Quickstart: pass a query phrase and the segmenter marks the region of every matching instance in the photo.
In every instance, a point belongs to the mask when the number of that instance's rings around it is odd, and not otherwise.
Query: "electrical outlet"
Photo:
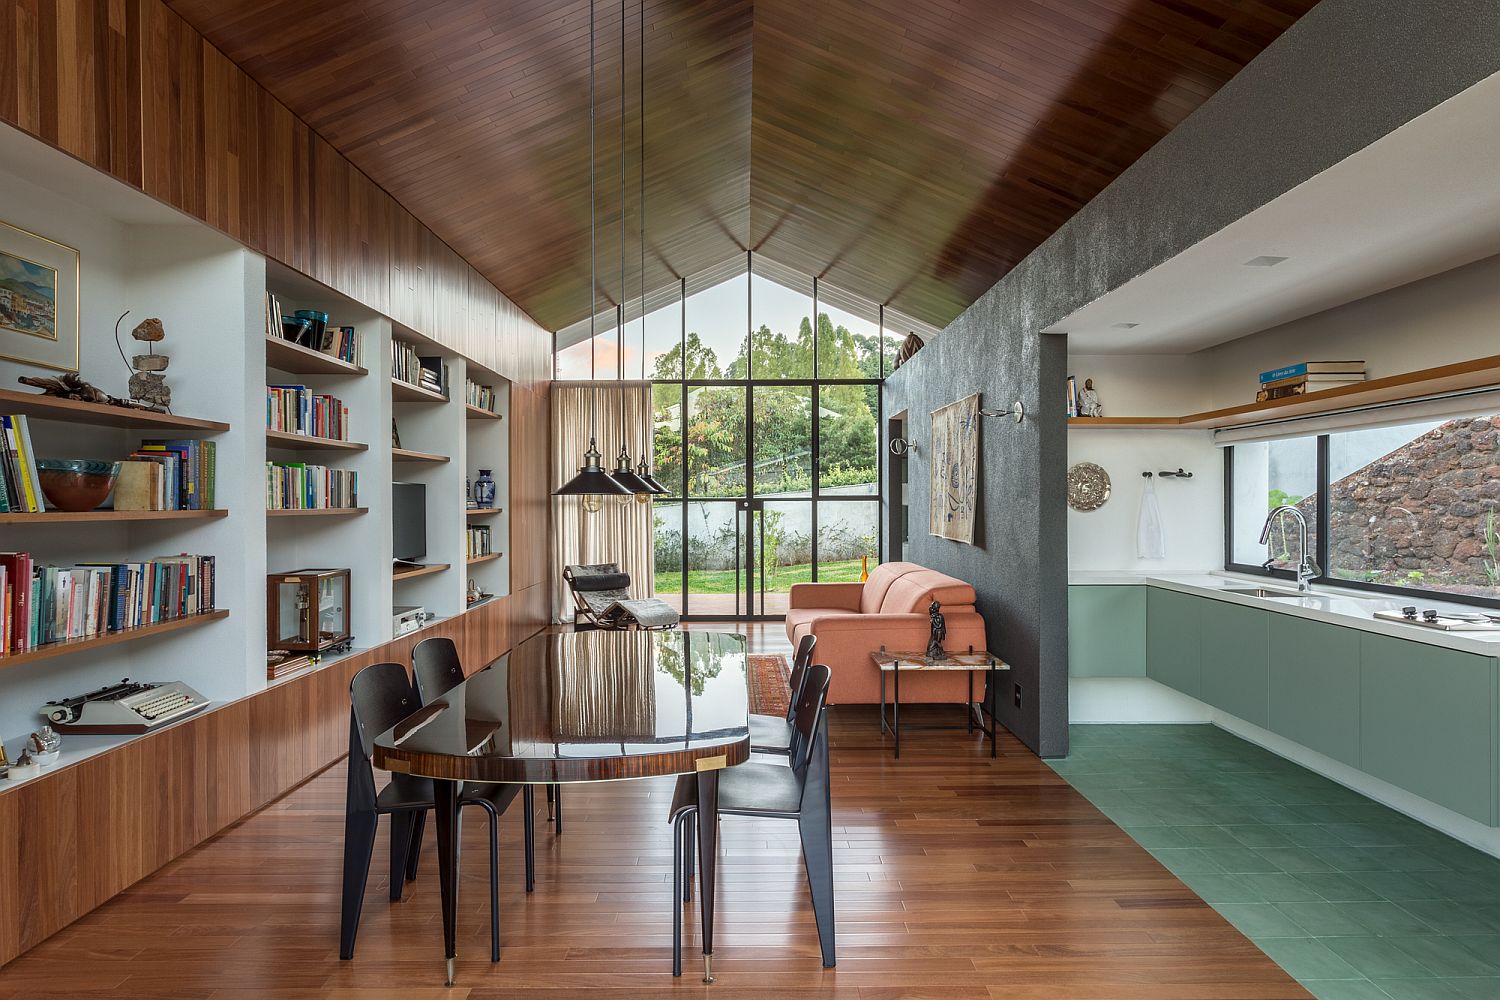
[[[1014,706],[1018,709],[1022,708],[1023,700],[1021,687],[1018,683],[1014,685]]]

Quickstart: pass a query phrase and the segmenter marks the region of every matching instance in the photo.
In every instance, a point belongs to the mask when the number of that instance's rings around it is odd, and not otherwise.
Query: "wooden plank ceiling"
[[[746,249],[942,328],[1312,6],[1315,0],[660,0],[626,0],[623,42],[620,5],[597,8],[599,267],[595,302],[608,306],[620,295],[620,53],[625,52],[627,293],[638,291],[639,53],[645,24],[648,288],[720,263]],[[168,0],[171,6],[546,327],[556,329],[587,316],[589,299],[588,0],[321,0]]]

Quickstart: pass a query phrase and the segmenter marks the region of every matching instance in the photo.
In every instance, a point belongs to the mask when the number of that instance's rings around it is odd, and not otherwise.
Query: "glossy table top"
[[[744,636],[726,633],[675,630],[648,632],[594,632],[535,635],[374,740],[374,764],[387,770],[430,777],[499,782],[572,782],[686,773],[735,765],[749,758],[747,667]]]

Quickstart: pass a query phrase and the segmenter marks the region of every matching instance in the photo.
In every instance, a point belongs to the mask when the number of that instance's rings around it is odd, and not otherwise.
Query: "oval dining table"
[[[701,816],[697,826],[704,982],[711,982],[719,770],[745,762],[750,756],[748,686],[744,635],[674,630],[670,631],[596,631],[535,635],[376,738],[372,762],[381,769],[433,779],[447,982],[452,987],[456,954],[458,800],[461,782],[562,784],[695,774]]]

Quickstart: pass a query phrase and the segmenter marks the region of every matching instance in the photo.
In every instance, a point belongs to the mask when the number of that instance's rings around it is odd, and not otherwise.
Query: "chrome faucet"
[[[1320,575],[1320,569],[1312,558],[1309,548],[1308,529],[1307,521],[1301,510],[1294,506],[1285,504],[1276,507],[1270,511],[1263,526],[1259,540],[1260,544],[1268,544],[1273,523],[1280,517],[1289,513],[1293,517],[1297,525],[1300,559],[1296,569],[1297,587],[1299,591],[1309,591],[1311,579]],[[1274,557],[1265,562],[1262,568],[1269,570],[1276,561]]]

